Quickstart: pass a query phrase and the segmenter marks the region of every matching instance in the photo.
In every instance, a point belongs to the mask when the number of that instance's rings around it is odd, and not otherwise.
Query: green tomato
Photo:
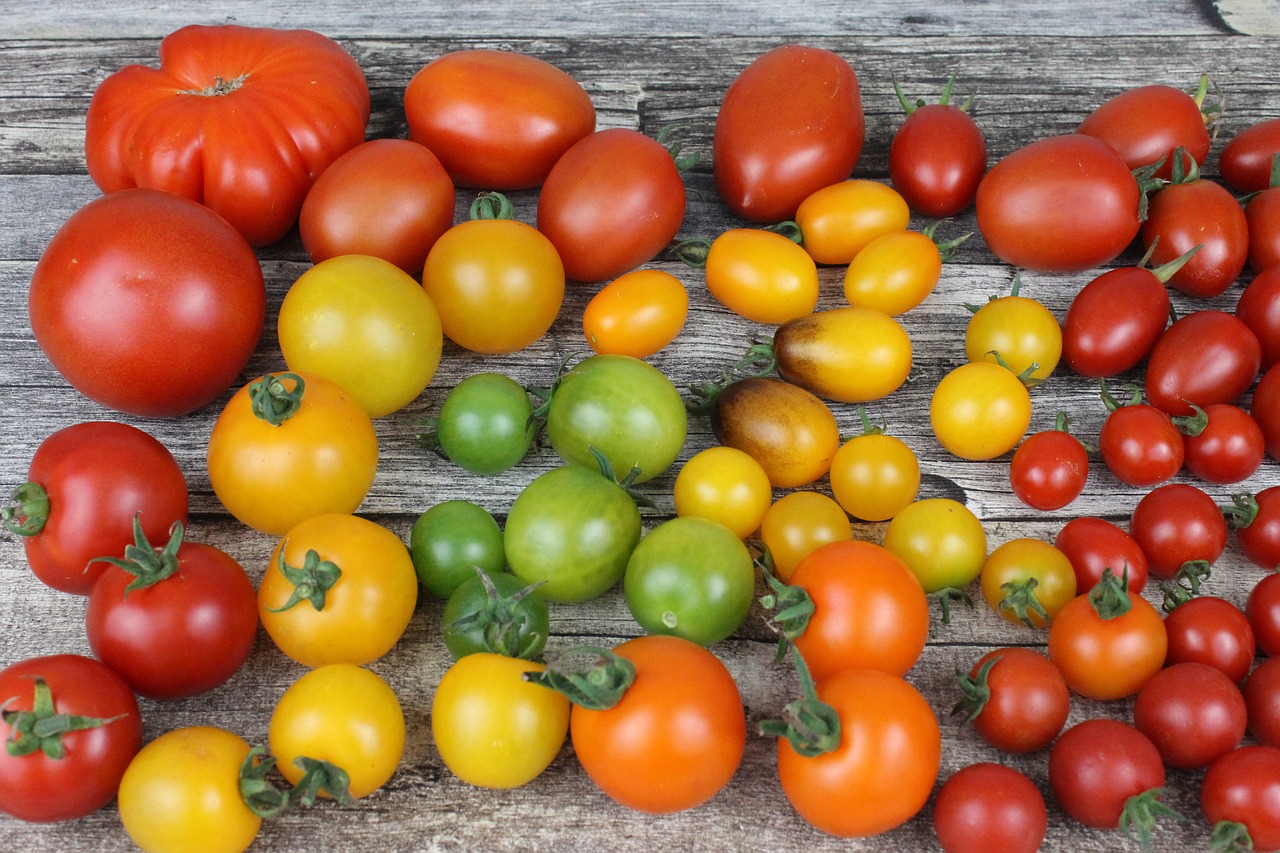
[[[491,575],[478,571],[475,576],[459,585],[449,597],[442,616],[444,642],[455,660],[474,653],[489,652],[531,660],[538,657],[545,647],[550,630],[549,611],[545,600],[534,585],[526,585],[512,575],[504,573]]]
[[[474,577],[474,565],[490,574],[502,573],[506,566],[503,532],[494,517],[483,507],[464,500],[449,500],[433,506],[421,514],[411,529],[409,545],[413,563],[421,584],[434,596],[446,599],[464,582]]]
[[[755,586],[754,564],[748,549],[733,531],[717,522],[697,517],[680,517],[661,523],[644,537],[631,555],[625,572],[624,591],[629,608],[639,624],[651,633],[675,635],[705,645],[720,641],[733,633],[743,622],[753,601]]]
[[[523,459],[531,447],[536,431],[532,420],[533,406],[526,390],[518,383],[504,375],[496,373],[478,373],[463,380],[448,393],[435,420],[435,434],[424,437],[428,444],[437,444],[446,457],[463,469],[476,474],[494,474],[510,469]]]

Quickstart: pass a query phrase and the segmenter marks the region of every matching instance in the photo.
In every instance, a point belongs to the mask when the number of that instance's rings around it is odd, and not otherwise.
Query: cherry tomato
[[[1075,500],[1083,491],[1088,475],[1088,452],[1080,441],[1067,431],[1064,423],[1063,427],[1038,432],[1024,439],[1015,451],[1010,464],[1009,478],[1013,492],[1023,503],[1033,508],[1044,511],[1060,509]]]
[[[1280,118],[1263,120],[1243,129],[1228,140],[1219,155],[1219,169],[1223,180],[1239,193],[1258,192],[1269,188],[1274,155],[1280,152]]]
[[[1261,662],[1249,675],[1241,689],[1247,710],[1247,727],[1249,734],[1261,743],[1280,747],[1280,659],[1272,658]]]
[[[1254,390],[1250,406],[1250,413],[1262,430],[1267,453],[1275,459],[1280,459],[1280,367],[1274,366],[1263,375]]]
[[[930,418],[934,435],[946,450],[963,459],[982,460],[994,458],[1012,450],[1024,436],[1030,422],[1031,404],[1026,386],[1012,371],[993,362],[977,361],[954,368],[936,385],[930,404]]]
[[[934,829],[945,853],[985,853],[996,850],[1012,853],[1034,853],[1039,850],[1047,829],[1047,810],[1042,796],[1034,783],[1019,771],[999,764],[983,762],[966,766],[949,777],[938,791],[933,814]]]
[[[445,53],[414,74],[404,93],[404,108],[411,138],[436,154],[457,185],[491,190],[524,189],[541,185],[559,158],[576,142],[595,130],[596,115],[593,103],[581,85],[566,72],[536,57],[494,49],[471,49]]]
[[[817,270],[813,260],[803,248],[781,234],[754,228],[731,228],[716,237],[707,253],[705,267],[707,290],[725,307],[744,318],[762,323],[778,324],[813,313],[817,303],[819,288]]]
[[[1048,656],[1058,666],[1070,690],[1082,696],[1097,700],[1112,700],[1135,695],[1164,665],[1169,642],[1159,611],[1140,595],[1126,589],[1114,575],[1086,593],[1076,596],[1058,611],[1048,629]]]
[[[862,149],[865,125],[857,77],[849,63],[838,54],[818,48],[789,43],[762,54],[738,74],[723,96],[717,117],[713,140],[713,164],[717,190],[733,212],[755,222],[774,222],[793,218],[801,202],[815,191],[850,177]]]
[[[963,713],[976,732],[988,743],[999,750],[1014,753],[1031,753],[1048,746],[1064,728],[1070,712],[1070,697],[1068,687],[1058,666],[1039,652],[1025,647],[1006,647],[992,650],[981,657],[961,681],[964,697],[953,712]]]
[[[670,344],[684,327],[688,311],[688,294],[683,283],[673,275],[659,270],[642,269],[626,273],[605,286],[588,302],[583,314],[583,330],[588,344],[597,354],[617,354],[646,359]]]
[[[1006,541],[990,553],[981,568],[980,578],[982,595],[992,609],[1009,622],[1035,627],[1043,627],[1050,624],[1065,606],[1076,597],[1075,575],[1071,563],[1063,553],[1050,544],[1036,539],[1021,537]]]
[[[1128,798],[1165,786],[1165,773],[1160,753],[1147,736],[1129,724],[1112,719],[1096,718],[1078,723],[1067,729],[1055,743],[1049,755],[1048,766],[1049,781],[1057,801],[1070,817],[1087,826],[1116,829]]]
[[[1280,788],[1280,748],[1266,745],[1245,745],[1218,758],[1210,765],[1203,778],[1200,798],[1204,814],[1211,826],[1226,821],[1243,824],[1248,834],[1249,847],[1257,851],[1280,851],[1280,798],[1275,794]]]
[[[1247,709],[1241,690],[1221,671],[1209,665],[1193,662],[1174,663],[1154,675],[1138,692],[1134,706],[1134,725],[1153,741],[1166,765],[1183,769],[1202,768],[1239,745],[1246,731]]]
[[[1186,182],[1170,184],[1152,197],[1140,234],[1144,246],[1150,249],[1153,264],[1162,264],[1173,260],[1195,247],[1201,247],[1168,280],[1169,285],[1194,297],[1209,298],[1222,293],[1239,277],[1248,259],[1248,226],[1243,209],[1233,195],[1221,185],[1198,177],[1198,170],[1193,169]]]
[[[1256,641],[1257,648],[1263,653],[1272,657],[1280,657],[1280,578],[1280,572],[1274,571],[1255,584],[1247,599],[1245,611]]]
[[[803,236],[802,245],[818,264],[847,265],[873,240],[886,234],[905,230],[909,223],[910,211],[906,202],[893,188],[881,183],[865,179],[851,179],[817,189],[801,202],[795,214],[795,220]]]
[[[903,314],[921,303],[935,288],[941,275],[943,259],[938,245],[930,235],[920,231],[898,230],[877,237],[860,250],[847,267],[843,281],[844,294],[851,306],[876,310],[891,316]]]
[[[969,320],[965,336],[965,352],[970,362],[984,361],[1001,362],[1027,385],[1034,385],[1047,379],[1056,367],[1062,352],[1062,332],[1057,320],[1041,302],[1019,295],[1016,281],[1012,294],[992,299],[980,307]]]
[[[1107,468],[1122,482],[1132,486],[1145,487],[1167,482],[1181,469],[1185,456],[1184,438],[1167,413],[1151,405],[1136,402],[1118,406],[1109,413],[1100,430],[1098,443],[1100,454]]]
[[[1201,310],[1182,316],[1163,332],[1150,353],[1145,380],[1145,393],[1151,404],[1172,415],[1192,414],[1191,403],[1204,407],[1214,403],[1232,403],[1251,386],[1259,371],[1261,362],[1261,345],[1252,331],[1234,315],[1221,311]]]
[[[551,631],[549,607],[534,585],[526,585],[512,575],[502,572],[489,573],[472,569],[471,576],[458,586],[449,597],[441,616],[442,636],[450,655],[456,660],[470,654],[489,652],[531,660],[540,658]]]
[[[1255,640],[1250,622],[1241,610],[1229,601],[1215,596],[1201,595],[1179,605],[1165,617],[1165,625],[1169,641],[1168,663],[1191,662],[1205,663],[1221,670],[1234,685],[1240,683],[1247,674],[1255,656]]]
[[[1273,266],[1280,264],[1280,192],[1275,192],[1276,185],[1273,178],[1272,185],[1251,198],[1246,202],[1244,210],[1248,234],[1248,265],[1256,273],[1260,273]]]
[[[1079,375],[1096,378],[1115,376],[1137,366],[1147,356],[1169,321],[1170,299],[1159,272],[1140,267],[1122,267],[1109,270],[1090,280],[1073,298],[1062,323],[1062,355],[1069,367]],[[1116,310],[1117,304],[1124,304],[1124,310]]]
[[[895,83],[895,91],[907,117],[894,134],[889,151],[889,178],[913,210],[936,219],[951,216],[967,207],[974,199],[979,184],[987,168],[987,152],[984,136],[967,110],[973,97],[958,106],[950,102],[954,76],[947,81],[937,104],[910,103]]]
[[[927,594],[947,589],[962,589],[978,577],[987,556],[987,537],[981,522],[965,505],[948,498],[928,498],[913,502],[897,513],[886,527],[883,540],[883,546],[904,561],[920,581]]]
[[[1273,271],[1263,270],[1246,286],[1236,305],[1235,314],[1255,335],[1262,348],[1261,370],[1268,370],[1280,360],[1280,270]]]
[[[1065,554],[1071,562],[1076,575],[1078,590],[1091,590],[1103,576],[1105,569],[1110,568],[1117,578],[1127,578],[1127,589],[1139,594],[1145,586],[1148,578],[1148,561],[1139,544],[1125,531],[1110,521],[1094,517],[1078,517],[1066,523],[1055,538],[1055,546]]]
[[[1172,578],[1187,561],[1204,560],[1211,564],[1222,554],[1226,544],[1227,528],[1222,512],[1212,498],[1198,487],[1184,483],[1171,483],[1156,488],[1140,499],[1132,514],[1128,530],[1147,556],[1150,573],[1164,579]]]
[[[808,491],[794,491],[783,495],[767,511],[761,523],[760,535],[772,558],[776,577],[788,582],[801,560],[815,549],[831,542],[852,540],[852,525],[849,517],[837,501],[824,494]]]
[[[1168,85],[1154,84],[1129,89],[1107,99],[1089,113],[1079,126],[1077,132],[1097,137],[1115,149],[1131,170],[1162,163],[1154,176],[1168,180],[1174,164],[1175,149],[1183,148],[1184,168],[1188,157],[1194,164],[1204,164],[1210,149],[1209,116],[1202,109],[1208,78],[1203,76],[1200,91],[1193,94]]]
[[[677,515],[683,517],[699,517],[718,522],[733,531],[742,540],[758,530],[773,501],[771,484],[764,469],[748,453],[729,447],[710,447],[698,452],[683,465],[676,477],[673,489],[674,508]]]
[[[783,322],[774,335],[773,346],[780,377],[825,399],[841,402],[865,402],[882,398],[896,390],[906,381],[912,367],[912,346],[908,334],[898,321],[879,311],[849,306],[812,313]]]
[[[1265,454],[1264,438],[1260,427],[1247,412],[1235,405],[1224,403],[1215,403],[1204,408],[1205,422],[1200,432],[1184,436],[1185,459],[1184,463],[1189,471],[1203,481],[1216,484],[1237,483],[1251,476],[1260,466]]]
[[[482,372],[468,376],[446,394],[433,425],[418,436],[425,445],[438,448],[451,462],[472,473],[486,475],[507,471],[524,459],[532,447],[537,429],[533,417],[534,409],[526,388],[502,373]]]
[[[764,469],[774,488],[793,488],[811,483],[827,474],[840,443],[839,431],[833,413],[820,399],[804,389],[781,380],[769,378],[749,378],[732,382],[716,397],[712,414],[712,426],[716,439],[723,445],[737,448],[751,455]]]
[[[894,436],[872,431],[851,437],[843,443],[833,458],[829,476],[832,493],[843,509],[852,516],[865,521],[884,521],[892,518],[916,499],[920,484],[920,466],[914,452],[904,441]]]

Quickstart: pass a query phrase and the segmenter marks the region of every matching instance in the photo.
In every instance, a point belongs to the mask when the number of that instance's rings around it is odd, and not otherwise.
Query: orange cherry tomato
[[[684,326],[688,309],[688,295],[683,283],[673,275],[660,270],[644,269],[626,273],[605,286],[590,301],[583,313],[583,328],[587,342],[593,351],[600,354],[620,354],[640,358],[651,356],[672,342]]]
[[[878,237],[891,232],[905,230],[909,223],[910,211],[906,202],[897,191],[885,184],[863,179],[851,179],[819,189],[806,198],[799,206],[795,219],[803,233],[803,246],[818,264],[849,264],[861,250]]]

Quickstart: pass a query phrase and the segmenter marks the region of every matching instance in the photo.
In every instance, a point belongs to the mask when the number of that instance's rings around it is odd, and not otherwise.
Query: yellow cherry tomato
[[[774,574],[783,581],[789,580],[800,560],[820,546],[834,541],[848,541],[853,538],[851,521],[844,509],[833,499],[822,493],[806,491],[798,491],[787,494],[774,503],[763,519],[760,531],[762,541],[769,550],[774,564]]]
[[[886,527],[882,545],[904,561],[920,581],[926,592],[931,593],[950,588],[963,589],[978,577],[987,556],[987,537],[981,522],[974,513],[963,504],[949,498],[929,498],[912,502],[895,515]]]
[[[750,228],[738,228],[725,231],[713,241],[707,254],[705,269],[707,287],[712,296],[732,311],[747,319],[763,323],[778,324],[813,312],[817,304],[819,289],[817,270],[813,260],[806,251],[794,242],[775,232]]]
[[[1009,622],[1034,627],[1045,627],[1062,608],[1076,596],[1076,576],[1069,558],[1052,544],[1041,540],[1023,537],[1009,540],[992,551],[982,566],[980,582],[983,597],[991,608]]]
[[[971,317],[966,330],[965,341],[966,356],[971,361],[1001,362],[1028,385],[1038,384],[1048,378],[1060,360],[1062,349],[1062,331],[1057,319],[1043,304],[1033,299],[1014,294],[993,299],[980,307]]]
[[[866,521],[881,521],[889,519],[915,500],[920,484],[920,469],[916,455],[906,443],[894,436],[872,432],[849,438],[834,455],[829,475],[833,495],[842,508],[853,517]]]
[[[773,347],[780,377],[823,398],[840,402],[865,402],[882,398],[901,386],[908,376],[912,365],[912,346],[907,332],[895,319],[879,311],[854,307],[844,307],[810,314],[784,323],[773,336]]]
[[[935,435],[943,447],[960,458],[972,460],[990,459],[1012,450],[1024,435],[1030,423],[1031,403],[1027,388],[1011,370],[992,362],[978,361],[962,365],[949,372],[936,386],[930,405],[931,424]]]
[[[646,359],[672,342],[684,326],[688,309],[688,294],[681,280],[664,271],[645,269],[626,273],[603,287],[588,303],[583,314],[584,334],[591,349],[600,354],[619,354]]]
[[[710,447],[697,453],[682,466],[674,483],[674,502],[676,514],[683,517],[700,517],[718,522],[731,530],[742,540],[757,530],[772,503],[772,487],[765,469],[747,453],[734,447]]]
[[[815,191],[800,204],[795,219],[801,230],[805,249],[818,264],[849,264],[859,252],[873,240],[881,235],[906,229],[910,219],[910,208],[899,193],[888,185],[864,179],[852,179]]]
[[[933,292],[941,275],[942,259],[937,245],[928,235],[917,231],[899,230],[878,236],[854,256],[845,273],[843,287],[849,305],[878,310],[893,317],[902,314],[918,305]]]

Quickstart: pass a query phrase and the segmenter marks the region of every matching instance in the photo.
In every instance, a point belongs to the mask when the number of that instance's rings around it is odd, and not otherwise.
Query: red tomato
[[[1250,193],[1265,190],[1270,186],[1274,155],[1280,152],[1280,117],[1261,121],[1244,129],[1227,141],[1219,156],[1219,170],[1224,181],[1239,193]]]
[[[1139,403],[1119,406],[1112,411],[1102,425],[1099,436],[1099,451],[1108,469],[1120,480],[1129,485],[1142,487],[1155,485],[1169,480],[1181,469],[1185,455],[1184,438],[1167,414],[1153,406]]]
[[[120,554],[133,540],[134,517],[140,517],[146,535],[162,538],[173,522],[187,522],[188,496],[186,480],[172,454],[157,439],[133,426],[114,422],[85,422],[66,427],[48,436],[38,447],[28,468],[28,482],[14,490],[13,507],[4,509],[3,518],[10,530],[23,536],[26,559],[37,578],[55,589],[86,596],[106,565],[89,561],[104,554]]]
[[[1171,286],[1191,296],[1207,298],[1222,294],[1239,276],[1247,262],[1249,247],[1247,222],[1239,202],[1220,184],[1195,177],[1186,182],[1170,184],[1152,197],[1141,231],[1142,244],[1151,251],[1152,263],[1162,264],[1172,261],[1197,246],[1201,247],[1167,280]]]
[[[1247,600],[1245,612],[1253,632],[1258,650],[1271,657],[1280,657],[1280,572],[1272,572],[1257,583],[1251,591]]]
[[[998,764],[985,762],[970,765],[954,773],[939,789],[934,807],[934,828],[945,853],[988,853],[999,850],[1003,853],[1034,853],[1039,850],[1047,829],[1047,811],[1043,798],[1035,784],[1019,771]]]
[[[1197,487],[1186,483],[1171,483],[1156,488],[1140,499],[1131,516],[1130,534],[1146,554],[1150,573],[1160,578],[1172,578],[1186,561],[1203,560],[1211,564],[1220,557],[1225,547],[1227,532],[1225,519],[1213,498]]]
[[[365,78],[357,62],[335,42],[315,31],[225,26],[186,26],[161,40],[158,69],[132,64],[109,76],[95,91],[86,115],[86,158],[90,176],[106,194],[132,186],[167,190],[210,206],[255,246],[274,243],[293,227],[311,183],[340,155],[364,141],[371,102]],[[172,251],[169,241],[156,237],[158,246]]]
[[[910,103],[895,85],[899,100],[907,116],[894,135],[889,152],[889,177],[893,185],[913,209],[926,216],[936,218],[952,216],[967,207],[974,199],[978,185],[987,168],[987,154],[984,136],[967,110],[970,101],[958,106],[949,102],[954,78],[947,81],[938,104]]]
[[[1266,745],[1250,745],[1239,747],[1215,760],[1205,773],[1201,788],[1201,805],[1206,818],[1212,826],[1225,821],[1243,823],[1251,843],[1245,848],[1259,852],[1280,850],[1280,748]]]
[[[1136,366],[1147,356],[1169,321],[1170,299],[1159,273],[1142,267],[1123,267],[1106,271],[1086,284],[1073,299],[1063,321],[1062,355],[1069,367],[1082,376],[1098,378],[1118,375]]]
[[[117,191],[87,204],[64,223],[47,246],[33,273],[28,304],[35,341],[69,383],[91,399],[117,410],[149,417],[171,417],[185,414],[213,401],[237,379],[257,346],[265,320],[265,286],[257,258],[242,236],[208,208],[173,194],[147,189]]]
[[[1058,667],[1042,654],[1029,648],[1007,647],[988,652],[974,664],[967,676],[961,679],[961,688],[966,697],[956,706],[955,713],[964,713],[976,732],[994,748],[1013,753],[1030,753],[1046,747],[1058,736],[1066,722],[1070,711],[1069,689]]]
[[[1259,273],[1280,263],[1280,192],[1273,187],[1262,191],[1248,200],[1244,209],[1248,232],[1248,263],[1251,269]]]
[[[1237,303],[1234,313],[1256,336],[1261,346],[1261,370],[1267,370],[1280,361],[1280,269],[1262,271],[1246,286]]]
[[[674,239],[682,223],[686,205],[685,187],[671,152],[658,142],[635,130],[614,128],[587,135],[564,153],[548,174],[538,199],[537,228],[556,246],[568,278],[584,282],[597,282],[612,279],[652,259]]]
[[[1099,138],[1114,148],[1131,170],[1164,161],[1154,175],[1167,180],[1173,167],[1175,149],[1181,147],[1196,164],[1203,164],[1210,150],[1210,136],[1207,125],[1208,118],[1202,110],[1203,90],[1193,96],[1182,90],[1166,85],[1147,85],[1128,90],[1106,100],[1093,110],[1079,125],[1077,132]],[[1207,78],[1202,78],[1202,86],[1207,84]]]
[[[1247,711],[1247,730],[1257,741],[1273,746],[1280,746],[1280,658],[1271,658],[1262,662],[1250,673],[1242,689],[1243,696]]]
[[[1183,769],[1201,768],[1238,746],[1246,731],[1247,713],[1245,700],[1239,688],[1224,673],[1212,666],[1196,662],[1173,663],[1155,675],[1138,692],[1133,709],[1134,725],[1151,739],[1159,751],[1166,765]]]
[[[456,197],[454,185],[437,157],[426,147],[404,139],[378,139],[364,142],[341,156],[319,176],[304,200],[298,221],[301,239],[313,263],[341,255],[360,254],[382,258],[414,276],[421,272],[428,252],[438,238],[454,224]]]
[[[1101,580],[1105,569],[1110,568],[1117,577],[1127,576],[1128,590],[1140,594],[1148,579],[1148,561],[1139,544],[1125,531],[1110,521],[1094,517],[1080,517],[1071,520],[1059,531],[1054,544],[1071,562],[1077,578],[1077,590],[1090,590]]]
[[[1192,414],[1191,403],[1204,407],[1214,403],[1231,403],[1250,387],[1258,373],[1261,362],[1261,346],[1257,337],[1240,319],[1224,311],[1201,310],[1182,316],[1164,331],[1151,351],[1145,378],[1145,393],[1151,404],[1172,415]]]
[[[540,186],[564,151],[595,130],[596,112],[590,97],[572,76],[547,62],[531,56],[494,49],[475,49],[450,52],[432,61],[414,75],[405,91],[404,106],[411,139],[426,146],[438,156],[456,185],[491,190],[525,189]]]
[[[1065,731],[1052,748],[1048,762],[1049,781],[1056,798],[1068,815],[1086,826],[1113,829],[1117,827],[1126,802],[1130,797],[1165,786],[1165,772],[1160,754],[1148,737],[1129,724],[1112,719],[1096,718],[1078,723]]]
[[[1126,600],[1102,594],[1104,590],[1120,590],[1117,580],[1102,581],[1115,587],[1095,587],[1093,591],[1077,596],[1060,610],[1050,624],[1047,645],[1049,658],[1057,665],[1070,689],[1077,694],[1096,700],[1110,700],[1132,696],[1164,666],[1167,649],[1167,635],[1161,615],[1146,599],[1131,591],[1123,591]]]
[[[1205,420],[1203,428],[1197,433],[1184,435],[1185,465],[1190,472],[1205,482],[1219,484],[1237,483],[1251,476],[1260,466],[1265,454],[1264,439],[1261,429],[1249,414],[1237,406],[1226,403],[1215,403],[1204,408]]]
[[[977,224],[990,250],[1003,261],[1039,272],[1078,272],[1107,263],[1119,255],[1138,233],[1140,188],[1133,174],[1111,147],[1094,137],[1071,133],[1042,139],[1016,150],[994,165],[980,183],[976,196]]]
[[[1215,596],[1201,595],[1179,605],[1164,618],[1168,640],[1168,663],[1195,662],[1207,664],[1222,671],[1232,682],[1238,684],[1247,674],[1255,656],[1255,641],[1251,625],[1243,612],[1231,602]]]
[[[142,744],[142,725],[137,702],[127,684],[107,666],[91,658],[70,653],[26,659],[0,670],[0,696],[5,697],[0,733],[8,748],[0,750],[0,810],[26,821],[47,822],[78,818],[96,811],[113,799],[127,766]],[[21,724],[39,721],[55,730],[42,738],[29,731],[19,736]],[[59,718],[71,728],[58,726]],[[81,726],[74,720],[83,717]]]
[[[1280,366],[1272,366],[1263,376],[1254,389],[1250,405],[1250,413],[1262,430],[1267,453],[1275,459],[1280,459]]]
[[[1088,452],[1081,442],[1064,429],[1060,428],[1040,431],[1026,438],[1019,446],[1012,457],[1009,474],[1012,491],[1024,504],[1039,510],[1055,510],[1067,506],[1083,491],[1088,476]]]
[[[137,529],[137,544],[126,549],[125,559],[113,558],[91,591],[85,616],[88,641],[96,656],[121,675],[135,692],[151,698],[169,700],[197,695],[221,685],[239,670],[251,652],[258,624],[257,597],[252,583],[235,559],[213,546],[182,541],[183,526],[175,523],[169,542],[158,552]]]
[[[713,140],[713,168],[718,191],[733,212],[755,222],[773,222],[793,218],[800,203],[813,192],[848,178],[858,160],[864,140],[865,124],[857,77],[850,64],[839,55],[823,49],[791,44],[772,49],[749,64],[730,85],[719,108]]]

